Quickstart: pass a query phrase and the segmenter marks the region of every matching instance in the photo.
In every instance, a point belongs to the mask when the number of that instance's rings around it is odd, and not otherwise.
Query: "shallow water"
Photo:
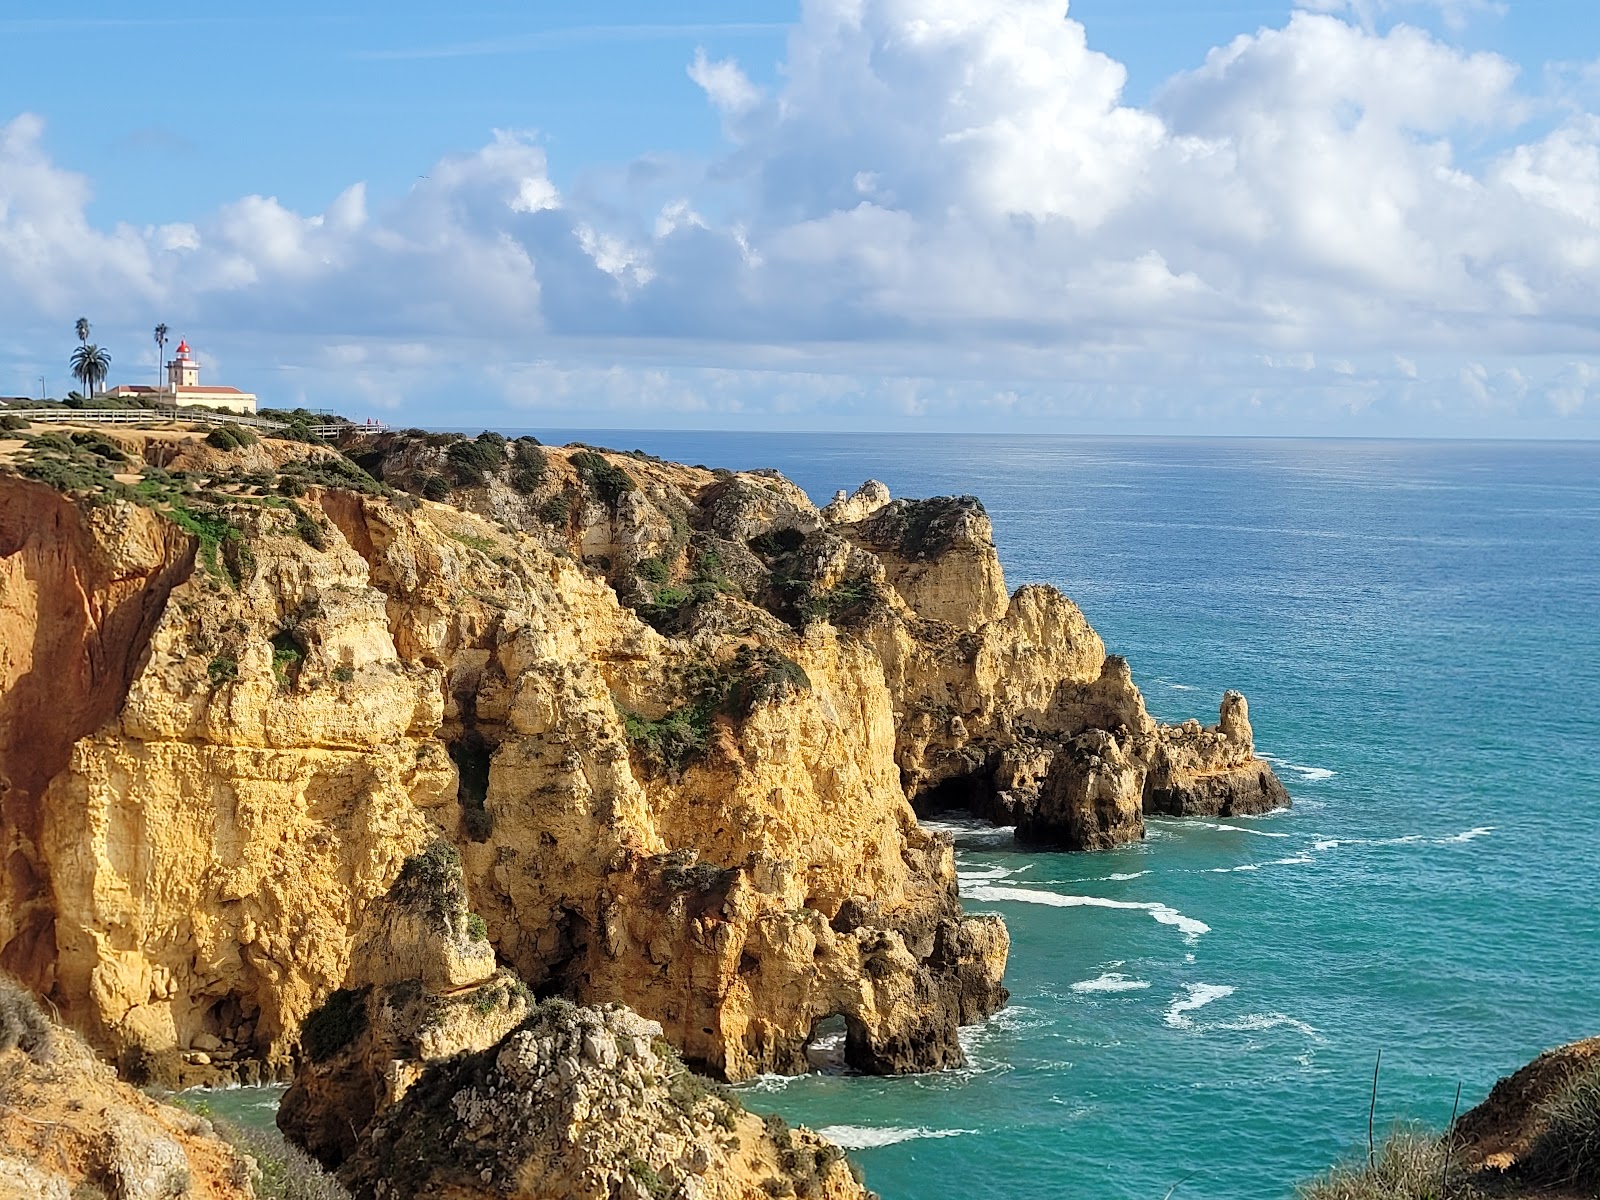
[[[1600,445],[535,432],[548,441],[582,440],[727,467],[777,466],[822,501],[872,475],[901,496],[975,492],[989,507],[1009,582],[1052,581],[1077,600],[1114,652],[1127,654],[1153,712],[1214,722],[1221,691],[1236,686],[1248,694],[1259,747],[1278,761],[1295,807],[1263,818],[1209,823],[1154,822],[1144,844],[1094,856],[1019,850],[1003,830],[955,830],[968,909],[1003,913],[1012,933],[1011,1007],[967,1034],[968,1070],[891,1081],[828,1074],[752,1084],[746,1102],[814,1126],[852,1148],[883,1200],[947,1196],[1149,1198],[1184,1180],[1176,1200],[1273,1198],[1364,1141],[1373,1061],[1383,1051],[1379,1120],[1446,1120],[1458,1080],[1467,1104],[1543,1047],[1600,1031],[1600,917],[1593,878],[1600,832]]]

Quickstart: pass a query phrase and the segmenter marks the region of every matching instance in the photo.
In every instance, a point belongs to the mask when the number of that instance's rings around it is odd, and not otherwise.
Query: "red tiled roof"
[[[242,392],[237,388],[221,386],[211,386],[179,385],[176,390],[182,393],[234,394],[239,395],[248,394]]]

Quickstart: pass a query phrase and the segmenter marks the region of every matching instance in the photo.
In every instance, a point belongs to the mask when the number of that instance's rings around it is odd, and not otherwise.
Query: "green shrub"
[[[331,675],[334,680],[341,683],[348,683],[353,681],[355,674],[354,668],[350,665],[342,664],[332,668]]]
[[[524,495],[532,494],[541,486],[548,474],[548,464],[545,454],[535,439],[520,437],[514,445],[509,482],[513,489]]]
[[[390,892],[391,899],[411,909],[424,912],[446,927],[457,914],[464,898],[460,854],[452,844],[440,837],[419,853],[407,858]]]
[[[295,533],[307,544],[319,551],[326,551],[330,543],[325,526],[322,522],[313,517],[299,504],[291,502],[289,506],[295,522]],[[305,493],[302,486],[301,494]]]
[[[367,1030],[366,1000],[371,988],[364,987],[356,989],[338,989],[332,992],[324,1003],[305,1018],[301,1026],[302,1045],[310,1059],[316,1063],[327,1062],[359,1038]]]
[[[168,517],[198,540],[198,556],[207,573],[220,580],[227,580],[236,588],[242,580],[241,562],[237,557],[230,559],[221,552],[227,543],[242,541],[243,532],[231,523],[219,508],[192,508],[182,502],[175,502],[165,513]]]
[[[447,448],[446,457],[459,483],[464,486],[482,486],[486,481],[488,471],[498,471],[504,461],[506,440],[502,435],[486,430],[475,439],[455,442]]]
[[[223,451],[230,451],[237,450],[241,444],[228,426],[217,426],[212,428],[205,438],[206,444]]]
[[[1549,1185],[1596,1189],[1600,1182],[1600,1067],[1593,1067],[1574,1076],[1543,1108],[1543,1124],[1522,1165],[1532,1178]]]
[[[664,584],[669,577],[670,571],[668,564],[658,557],[644,559],[637,563],[635,569],[637,575],[645,581],[656,584]]]
[[[537,514],[542,523],[556,527],[565,527],[570,524],[573,510],[573,499],[570,493],[563,491],[545,500],[539,507]]]
[[[109,462],[122,464],[129,462],[127,455],[113,442],[103,434],[95,432],[76,432],[70,435],[72,444],[77,447]]]
[[[239,673],[239,666],[235,659],[229,656],[220,655],[213,658],[208,665],[208,676],[213,687],[217,687],[224,683],[237,680]]]
[[[586,488],[610,506],[614,508],[623,495],[636,489],[634,481],[624,470],[615,466],[602,456],[592,451],[582,450],[572,455],[570,461]]]
[[[29,428],[29,422],[19,416],[12,414],[0,414],[0,431],[9,432],[21,431]]]
[[[448,483],[443,476],[436,474],[431,474],[424,481],[420,492],[426,499],[437,502],[448,500],[451,490]]]
[[[479,913],[468,913],[466,924],[466,932],[469,939],[475,942],[482,942],[487,940],[488,934],[486,921]]]
[[[284,628],[270,638],[273,649],[272,668],[280,689],[289,690],[297,684],[305,656],[305,652],[294,631]]]

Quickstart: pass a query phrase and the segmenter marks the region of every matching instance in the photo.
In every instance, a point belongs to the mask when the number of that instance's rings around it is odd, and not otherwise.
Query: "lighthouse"
[[[168,385],[175,393],[179,388],[190,387],[197,387],[199,382],[199,365],[193,357],[186,340],[181,340],[177,348],[174,359],[167,363]]]
[[[258,401],[255,395],[236,388],[218,385],[201,385],[199,381],[199,364],[185,339],[178,346],[173,359],[166,363],[166,386],[159,391],[146,385],[123,385],[103,393],[111,398],[154,400],[180,407],[190,406],[243,414],[254,414]]]

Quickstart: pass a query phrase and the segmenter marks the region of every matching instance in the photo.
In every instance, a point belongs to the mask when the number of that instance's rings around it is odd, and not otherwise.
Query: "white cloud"
[[[1517,65],[1495,54],[1471,53],[1407,24],[1375,27],[1395,6],[1323,1],[1216,49],[1140,108],[1126,102],[1123,66],[1096,50],[1061,0],[807,0],[772,89],[758,88],[738,64],[697,54],[687,70],[725,122],[730,152],[698,181],[678,167],[650,202],[557,190],[536,139],[502,131],[480,149],[439,160],[404,197],[371,200],[357,183],[318,214],[297,214],[270,197],[248,196],[193,224],[102,229],[88,222],[89,182],[48,160],[38,119],[25,116],[0,129],[0,311],[10,322],[69,319],[92,306],[106,320],[193,322],[349,344],[433,346],[409,370],[447,372],[446,343],[539,397],[577,396],[548,369],[516,365],[532,345],[616,357],[639,410],[742,412],[767,404],[827,413],[845,392],[888,413],[936,415],[964,406],[1025,416],[1113,397],[1125,413],[1285,412],[1272,398],[1372,421],[1412,406],[1594,418],[1588,360],[1600,361],[1600,119],[1563,96],[1564,114],[1527,90]],[[378,360],[338,364],[393,394],[408,370],[386,347]],[[683,355],[730,370],[686,384],[674,363]],[[1521,136],[1535,110],[1548,123]]]

